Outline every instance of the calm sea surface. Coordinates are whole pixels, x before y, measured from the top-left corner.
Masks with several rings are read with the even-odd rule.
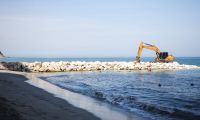
[[[135,71],[129,72],[125,71],[119,72],[110,71],[98,72],[69,72],[62,75],[57,76],[43,77],[43,79],[51,83],[66,89],[95,98],[97,100],[111,104],[121,108],[131,113],[133,112],[139,115],[145,117],[149,119],[158,119],[156,120],[165,119],[177,119],[196,120],[200,119],[200,70],[180,70],[178,71],[154,71],[150,72],[144,71]],[[0,60],[1,61],[23,61],[27,62],[40,61],[132,61],[136,58],[4,58]],[[177,62],[184,64],[190,64],[200,66],[200,57],[183,57],[181,58],[177,58]],[[143,61],[153,61],[153,58],[144,58]]]

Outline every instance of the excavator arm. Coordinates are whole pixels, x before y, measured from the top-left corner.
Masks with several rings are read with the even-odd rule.
[[[139,47],[136,59],[136,62],[140,62],[140,59],[143,49],[144,48],[155,51],[157,55],[158,56],[160,52],[160,49],[154,45],[149,44],[141,42]]]

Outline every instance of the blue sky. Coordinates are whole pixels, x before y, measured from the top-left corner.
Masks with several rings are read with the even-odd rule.
[[[5,54],[9,56],[22,57],[135,57],[137,53],[139,43],[142,41],[158,46],[163,51],[167,51],[176,56],[200,56],[200,13],[200,0],[0,0],[0,50]],[[142,56],[155,56],[154,52],[145,49]]]

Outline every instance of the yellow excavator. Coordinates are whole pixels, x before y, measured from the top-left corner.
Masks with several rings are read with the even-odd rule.
[[[160,52],[160,49],[154,45],[149,44],[141,42],[139,47],[136,59],[136,63],[140,63],[140,59],[142,52],[143,48],[144,48],[155,51],[157,56],[155,60],[155,62],[171,62],[175,60],[176,58],[174,56],[170,55],[168,55],[168,52]]]

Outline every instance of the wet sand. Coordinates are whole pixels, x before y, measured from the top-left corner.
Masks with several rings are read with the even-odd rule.
[[[77,108],[70,104],[66,101],[59,98],[55,97],[51,94],[39,88],[32,86],[24,81],[28,80],[25,76],[12,73],[2,72],[0,72],[0,120],[56,120],[98,120],[100,119],[83,109]]]

